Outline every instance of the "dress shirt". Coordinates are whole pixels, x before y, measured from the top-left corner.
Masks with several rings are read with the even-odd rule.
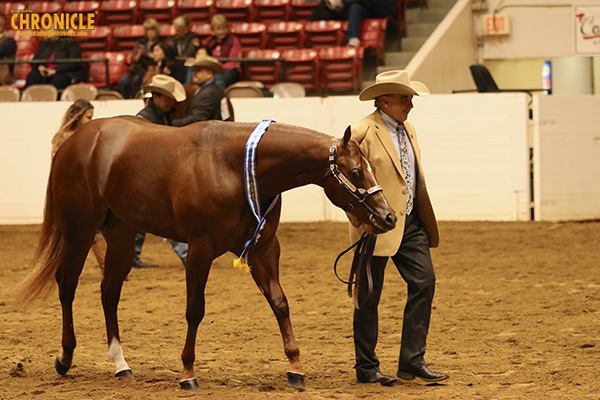
[[[398,122],[389,116],[381,110],[380,111],[383,119],[394,144],[399,159],[401,159],[401,149],[399,133],[398,134],[397,129],[398,125],[401,125],[401,130],[404,130],[405,134],[407,135],[406,131],[405,132],[403,123]],[[407,151],[409,163],[409,171],[412,178],[412,190],[413,194],[416,194],[416,172],[415,155],[410,140],[407,136],[406,141],[407,145]]]

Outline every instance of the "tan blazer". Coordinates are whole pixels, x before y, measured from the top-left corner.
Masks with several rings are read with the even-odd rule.
[[[378,235],[375,249],[373,255],[378,256],[392,256],[396,254],[401,244],[405,223],[407,190],[400,160],[391,136],[379,111],[377,110],[352,126],[352,137],[359,142],[360,146],[375,168],[376,177],[391,207],[395,210],[398,220],[396,227],[387,233]],[[414,127],[406,121],[404,125],[415,154],[418,177],[416,184],[416,197],[419,214],[430,239],[430,247],[437,247],[439,243],[439,233],[437,223],[427,190],[421,160],[420,149],[418,144]],[[353,243],[359,239],[363,231],[362,227],[353,225],[355,218],[349,217],[351,222],[350,229],[350,238]]]

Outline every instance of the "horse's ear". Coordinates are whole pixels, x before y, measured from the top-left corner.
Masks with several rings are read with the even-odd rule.
[[[344,135],[342,144],[344,148],[348,143],[351,137],[351,126],[349,125],[346,129]]]

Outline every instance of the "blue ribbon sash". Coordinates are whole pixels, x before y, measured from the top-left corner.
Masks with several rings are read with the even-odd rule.
[[[262,214],[259,190],[256,173],[256,158],[257,146],[267,129],[274,120],[263,120],[254,130],[251,134],[246,144],[244,159],[244,180],[246,197],[251,210],[258,224],[256,229],[251,239],[246,242],[243,250],[239,258],[234,261],[234,267],[250,272],[250,267],[248,264],[248,255],[250,247],[258,242],[259,239],[266,222],[265,218],[277,202],[280,196],[279,193],[275,198],[266,211]]]

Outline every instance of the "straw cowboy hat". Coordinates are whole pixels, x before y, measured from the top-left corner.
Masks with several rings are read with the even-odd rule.
[[[157,74],[152,77],[151,81],[147,84],[142,86],[142,90],[146,93],[155,92],[173,98],[176,102],[180,102],[185,100],[187,96],[184,88],[182,84],[178,81],[172,77],[167,75],[161,74]]]
[[[195,58],[189,58],[185,61],[184,65],[188,67],[195,67],[204,68],[208,69],[217,74],[224,75],[225,71],[223,67],[219,64],[217,59],[208,55],[200,55]]]
[[[430,92],[426,85],[418,81],[411,81],[410,77],[407,71],[403,70],[394,70],[381,73],[376,76],[376,83],[369,86],[362,91],[359,95],[359,100],[363,101],[368,100],[372,100],[379,96],[389,94],[399,94],[425,96],[429,95]]]

